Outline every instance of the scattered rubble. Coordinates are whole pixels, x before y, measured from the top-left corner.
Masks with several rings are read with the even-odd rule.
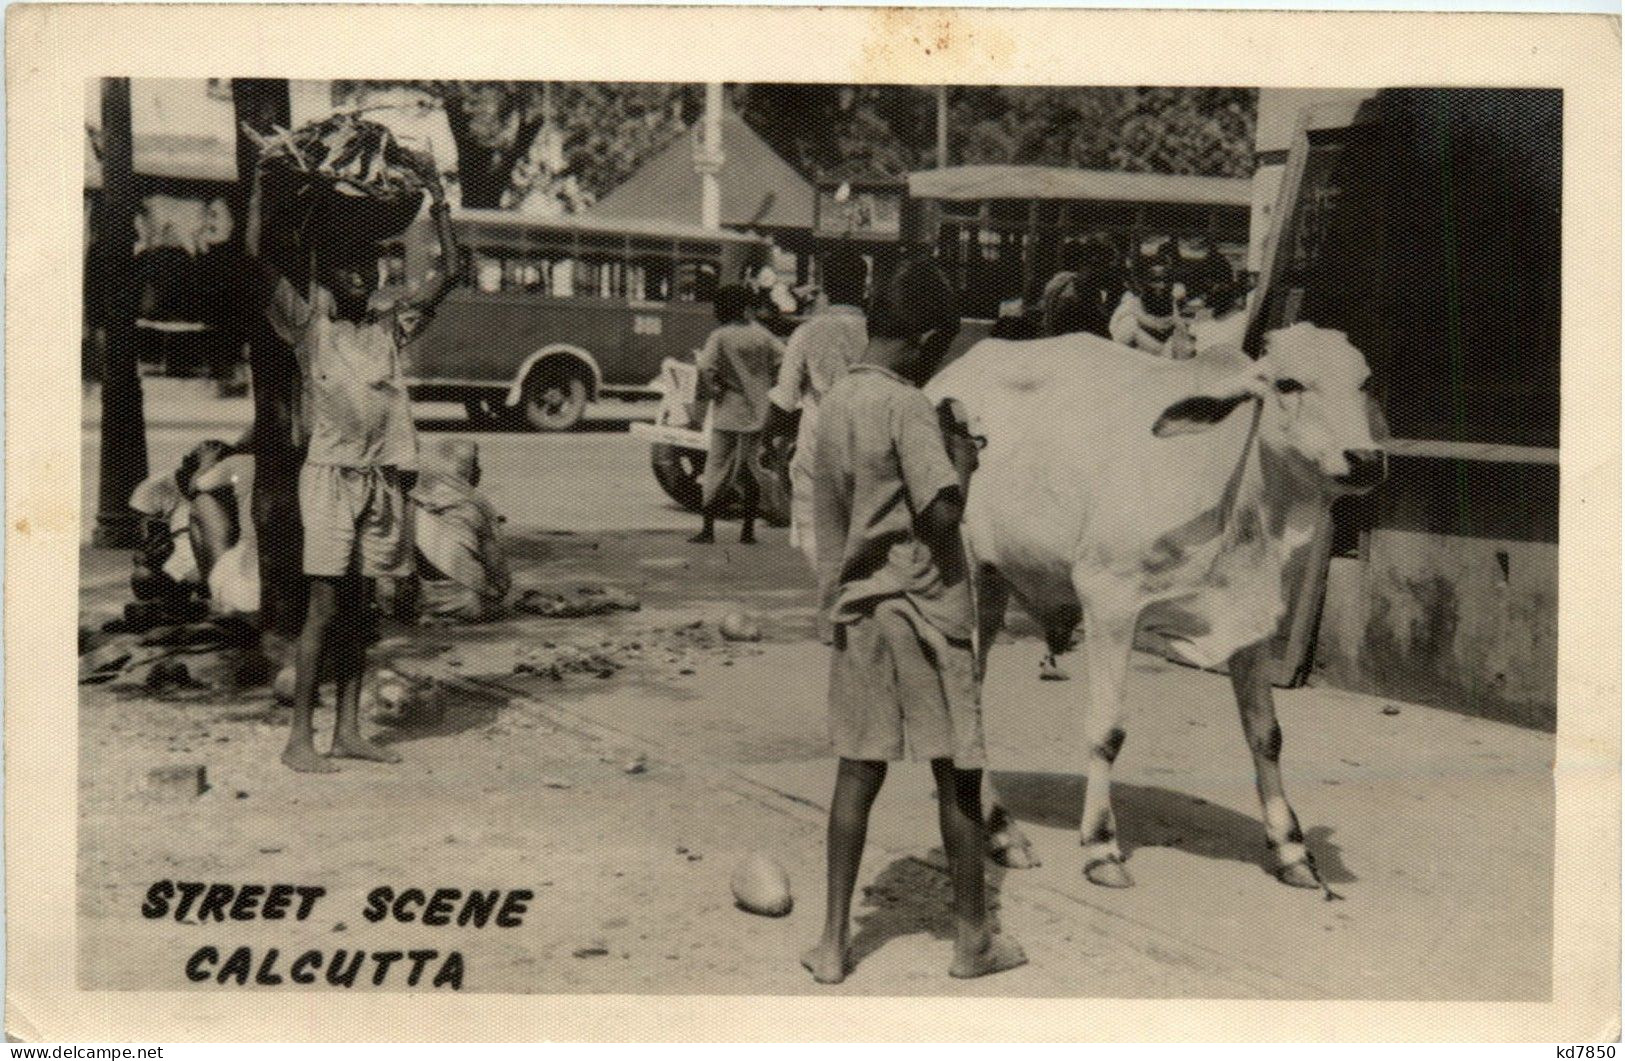
[[[616,588],[596,585],[579,586],[572,591],[556,592],[533,587],[522,591],[512,607],[518,612],[556,619],[590,617],[621,611],[638,611],[642,604],[635,595]]]
[[[147,786],[149,791],[163,798],[184,799],[200,796],[208,790],[205,767],[201,764],[190,763],[152,768],[147,774]]]
[[[747,614],[735,612],[724,617],[719,624],[719,631],[724,639],[735,642],[754,642],[762,639],[762,631],[759,623]]]

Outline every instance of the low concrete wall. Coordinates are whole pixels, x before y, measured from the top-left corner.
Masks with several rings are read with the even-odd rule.
[[[1556,694],[1558,547],[1556,541],[1556,468],[1539,465],[1508,466],[1446,461],[1405,463],[1382,489],[1360,556],[1332,559],[1316,644],[1314,680],[1326,684],[1433,705],[1546,730],[1556,728]]]

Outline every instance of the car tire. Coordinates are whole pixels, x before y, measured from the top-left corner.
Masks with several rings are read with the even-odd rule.
[[[588,400],[587,382],[578,374],[548,373],[533,376],[527,382],[521,396],[520,407],[526,421],[536,430],[547,432],[569,431],[577,427],[583,418]]]
[[[702,483],[706,459],[705,451],[656,442],[651,447],[651,466],[656,480],[669,498],[689,511],[699,512],[703,496]]]

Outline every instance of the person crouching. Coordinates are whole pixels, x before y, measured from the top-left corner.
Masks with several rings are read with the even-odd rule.
[[[416,602],[420,618],[429,622],[480,622],[500,616],[512,580],[500,542],[499,529],[502,518],[478,488],[481,477],[478,443],[468,440],[445,440],[437,448],[437,466],[424,471],[410,494],[417,565]]]

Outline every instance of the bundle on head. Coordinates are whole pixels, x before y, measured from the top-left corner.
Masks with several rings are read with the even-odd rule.
[[[262,188],[270,216],[297,223],[302,232],[342,229],[347,241],[372,243],[399,235],[419,213],[424,195],[423,182],[410,163],[410,156],[387,127],[345,112],[289,132],[279,130],[267,137],[246,130],[261,148]]]

